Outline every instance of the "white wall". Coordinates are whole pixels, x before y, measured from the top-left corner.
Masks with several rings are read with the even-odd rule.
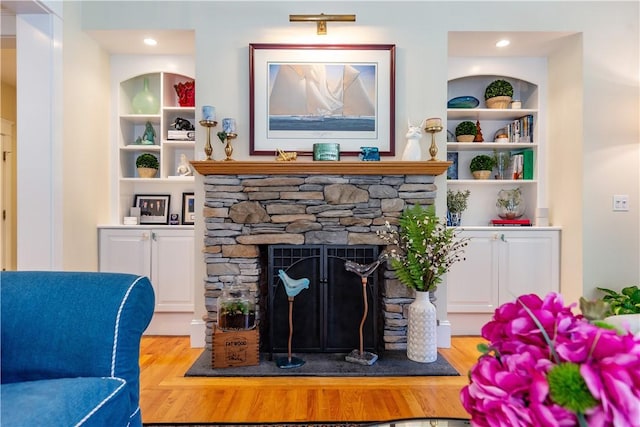
[[[571,212],[575,212],[576,221],[563,236],[563,246],[571,249],[563,267],[562,288],[572,294],[592,296],[594,285],[616,286],[640,282],[640,199],[639,86],[638,65],[639,39],[637,2],[353,2],[330,2],[330,12],[326,2],[84,2],[82,24],[85,29],[131,29],[146,26],[167,29],[196,29],[196,48],[197,112],[202,104],[216,105],[220,117],[237,117],[240,137],[234,142],[234,158],[248,158],[248,43],[393,43],[397,44],[396,151],[402,153],[406,120],[430,116],[444,117],[446,104],[447,56],[447,31],[566,31],[582,33],[582,54],[577,54],[571,46],[563,47],[572,58],[564,58],[562,49],[550,62],[551,75],[558,68],[558,80],[549,75],[550,87],[568,85],[566,107],[567,122],[554,125],[549,119],[551,144],[564,144],[568,127],[584,137],[568,137],[568,144],[577,150],[553,150],[549,164],[551,177],[568,177],[567,185],[559,189],[549,188],[552,215],[564,222],[571,221]],[[312,24],[288,23],[288,13],[322,13],[356,13],[357,23],[329,23],[327,36],[318,37]],[[612,194],[629,194],[631,209],[628,213],[611,213]],[[198,129],[196,153],[201,153],[205,135],[202,129]],[[65,115],[65,127],[77,125],[77,118]],[[196,279],[204,276],[204,263],[197,266]],[[576,119],[576,112],[581,106],[580,93],[584,102],[582,118]],[[444,192],[439,191],[438,205],[443,212]],[[196,222],[196,235],[203,235],[203,223]],[[444,135],[439,136],[440,153],[444,153]],[[576,74],[561,69],[564,60]],[[441,189],[447,184],[441,176],[437,182]],[[196,252],[200,252],[201,242],[196,239]],[[549,94],[549,103],[560,96]],[[201,178],[196,178],[196,188],[201,184]],[[65,237],[73,231],[65,229]]]
[[[96,224],[108,222],[110,201],[105,195],[109,194],[109,178],[112,171],[110,164],[110,103],[109,56],[81,28],[80,3],[66,1],[64,7],[63,66],[64,80],[64,140],[63,177],[64,221],[63,268],[67,270],[85,270],[96,271],[98,264],[97,250],[98,246]]]

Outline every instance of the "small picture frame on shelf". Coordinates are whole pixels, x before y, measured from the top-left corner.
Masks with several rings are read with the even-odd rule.
[[[447,174],[447,179],[453,180],[457,180],[458,178],[458,152],[448,152],[447,155],[447,161],[451,161],[453,163],[448,167]]]
[[[169,224],[172,225],[179,225],[179,214],[170,214],[170,220]]]
[[[134,198],[134,207],[140,208],[140,224],[169,224],[170,195],[140,195],[136,194]]]
[[[193,192],[184,192],[182,199],[182,224],[187,225],[193,225],[195,222],[195,196]]]

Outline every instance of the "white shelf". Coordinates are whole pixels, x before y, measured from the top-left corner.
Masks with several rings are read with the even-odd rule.
[[[480,119],[491,120],[504,120],[508,121],[517,119],[530,114],[535,114],[539,111],[535,109],[491,109],[483,108],[463,109],[459,108],[457,109],[447,109],[447,118],[450,120],[476,120]]]
[[[448,179],[447,181],[448,185],[480,186],[501,185],[534,185],[538,184],[538,180],[506,180],[488,179],[484,180],[480,179],[461,179],[457,180],[453,179]]]
[[[537,143],[501,143],[485,141],[480,143],[472,142],[467,143],[457,142],[447,142],[447,151],[470,151],[499,150],[518,150],[530,148],[536,149],[538,145]]]

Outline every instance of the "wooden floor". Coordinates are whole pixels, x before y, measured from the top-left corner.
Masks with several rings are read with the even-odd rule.
[[[271,377],[267,378],[245,377],[229,378],[215,377],[183,377],[185,373],[203,350],[191,348],[189,337],[168,337],[144,336],[141,347],[141,406],[143,422],[150,423],[190,422],[195,423],[217,422],[224,423],[367,421],[382,421],[420,417],[440,417],[469,418],[459,401],[459,390],[468,382],[466,374],[478,357],[476,345],[483,340],[479,337],[453,337],[451,349],[439,349],[440,353],[462,374],[458,377],[369,377],[365,378],[305,377]]]

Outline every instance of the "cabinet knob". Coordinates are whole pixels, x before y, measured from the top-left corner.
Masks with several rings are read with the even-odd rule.
[[[142,234],[142,240],[148,240],[149,238],[149,233],[145,232],[143,233]]]

